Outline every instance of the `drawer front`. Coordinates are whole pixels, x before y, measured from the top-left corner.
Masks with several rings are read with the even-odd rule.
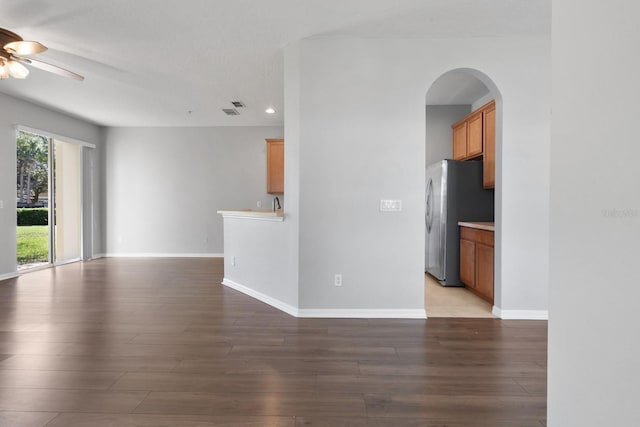
[[[460,227],[460,237],[463,239],[469,240],[477,242],[493,247],[494,245],[494,233],[490,231],[484,230],[475,229],[466,227]]]

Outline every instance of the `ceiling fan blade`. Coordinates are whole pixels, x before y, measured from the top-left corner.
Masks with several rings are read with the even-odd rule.
[[[12,58],[18,61],[40,69],[46,71],[66,77],[81,81],[83,81],[84,77],[80,75],[64,69],[57,66],[40,61],[28,58],[20,57],[13,55]]]
[[[47,47],[38,42],[34,41],[16,41],[8,43],[3,46],[5,50],[10,53],[20,55],[29,55],[41,53],[47,50]]]

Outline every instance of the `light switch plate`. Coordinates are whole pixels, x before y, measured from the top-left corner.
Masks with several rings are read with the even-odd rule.
[[[380,212],[401,212],[402,210],[402,201],[400,200],[382,199],[380,201]]]

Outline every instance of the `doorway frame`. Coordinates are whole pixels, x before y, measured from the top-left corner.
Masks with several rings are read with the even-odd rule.
[[[434,79],[429,84],[425,92],[425,110],[428,103],[428,99],[429,93],[435,83],[442,77],[450,73],[464,73],[480,81],[489,89],[489,93],[495,101],[496,115],[495,142],[495,150],[494,223],[495,227],[494,236],[494,300],[492,312],[496,317],[501,318],[502,296],[502,208],[503,204],[502,195],[502,163],[503,141],[503,97],[502,93],[491,77],[482,71],[474,68],[460,67],[446,70],[442,72]],[[426,114],[424,114],[425,144],[427,143],[426,138]],[[425,257],[426,247],[423,253],[423,258]],[[426,169],[426,159],[423,159],[425,164]]]

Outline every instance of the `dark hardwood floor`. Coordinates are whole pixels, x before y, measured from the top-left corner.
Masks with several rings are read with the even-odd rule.
[[[540,427],[546,424],[546,321],[503,321],[492,319],[430,319],[426,320],[344,319],[297,319],[220,284],[223,274],[222,259],[101,259],[34,272],[0,283],[0,426],[193,426],[313,426]]]

